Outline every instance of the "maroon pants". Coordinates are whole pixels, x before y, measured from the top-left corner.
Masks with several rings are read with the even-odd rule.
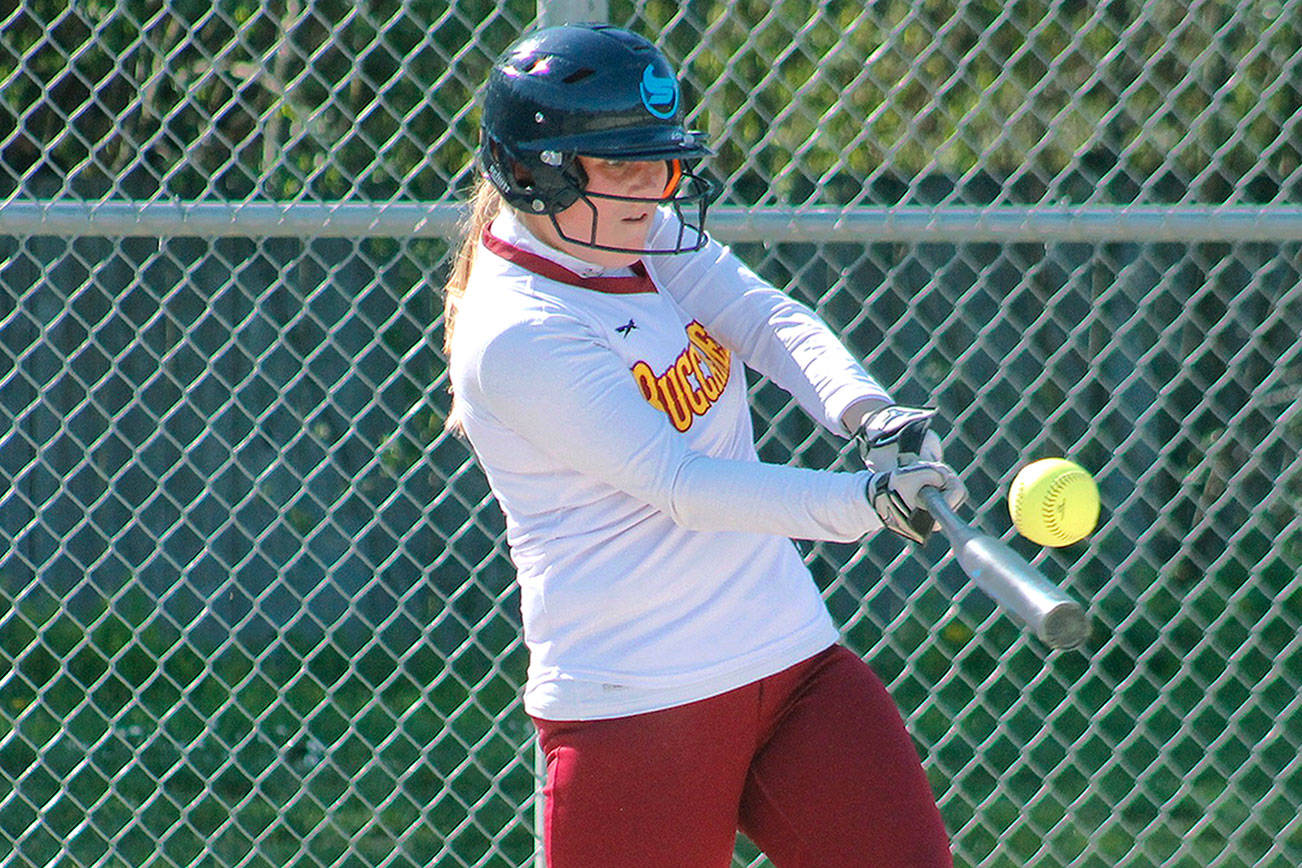
[[[657,712],[599,721],[535,721],[546,760],[545,845],[549,868],[677,868],[726,868],[730,863],[738,828],[780,868],[855,866],[929,868],[952,865],[947,834],[917,754],[892,700],[868,665],[846,648],[836,646],[780,673],[713,698]]]

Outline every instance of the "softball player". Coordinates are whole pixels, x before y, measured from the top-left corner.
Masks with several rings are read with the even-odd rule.
[[[739,828],[779,866],[950,866],[948,838],[914,748],[891,699],[866,664],[846,648],[792,539],[852,541],[885,528],[920,541],[932,526],[917,506],[920,487],[935,485],[956,505],[966,496],[922,410],[898,407],[813,313],[760,279],[706,233],[703,221],[714,187],[690,168],[710,151],[699,133],[684,130],[676,74],[649,41],[616,27],[584,25],[543,29],[520,40],[497,61],[482,93],[481,172],[469,226],[447,288],[446,315],[455,425],[468,439],[506,516],[508,541],[517,572],[530,662],[524,699],[546,757],[545,848],[551,866],[728,866]],[[831,472],[760,463],[753,443],[743,364],[768,377],[832,432],[858,437],[870,466],[863,472]]]

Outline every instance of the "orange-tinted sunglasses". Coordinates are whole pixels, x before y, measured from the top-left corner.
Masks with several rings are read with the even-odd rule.
[[[681,160],[677,159],[672,159],[668,161],[669,165],[669,178],[660,198],[665,199],[671,198],[678,188],[683,176]]]

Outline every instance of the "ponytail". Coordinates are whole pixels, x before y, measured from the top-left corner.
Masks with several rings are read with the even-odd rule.
[[[469,214],[463,224],[461,240],[453,259],[451,272],[444,288],[444,350],[450,361],[453,334],[458,305],[466,290],[478,246],[484,230],[500,211],[503,201],[499,192],[482,174],[477,179],[470,198]],[[458,433],[461,428],[456,398],[453,394],[453,408],[445,424],[448,429]]]
[[[464,294],[480,240],[484,230],[501,209],[502,199],[495,187],[484,176],[479,176],[472,191],[468,216],[463,223],[461,240],[454,257],[451,273],[445,286],[444,313],[444,351],[451,353],[451,341],[458,302]]]

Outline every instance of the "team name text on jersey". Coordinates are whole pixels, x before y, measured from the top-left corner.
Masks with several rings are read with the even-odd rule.
[[[730,378],[731,352],[715,340],[700,322],[692,321],[685,328],[689,344],[663,373],[656,374],[647,362],[639,361],[630,369],[647,402],[665,413],[676,430],[683,433],[690,428],[695,417],[704,415],[723,393]]]

